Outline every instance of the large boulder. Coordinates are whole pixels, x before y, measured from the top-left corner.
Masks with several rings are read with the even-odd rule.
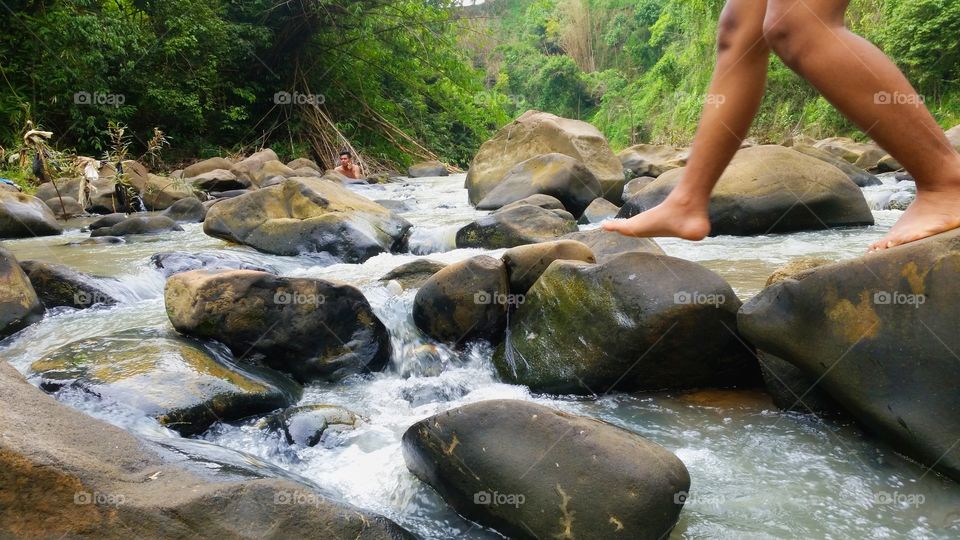
[[[137,192],[146,210],[165,210],[181,199],[196,198],[191,184],[183,179],[161,176],[150,173],[140,174],[138,168],[128,166],[127,177],[130,184]]]
[[[278,160],[270,160],[263,163],[262,167],[258,170],[252,172],[251,177],[257,185],[261,185],[265,181],[271,178],[277,177],[288,178],[292,178],[296,176],[296,172],[285,164]]]
[[[551,153],[535,157],[519,163],[508,171],[498,184],[476,205],[479,210],[496,210],[508,204],[519,201],[536,194],[548,195],[560,200],[566,210],[579,217],[593,200],[603,195],[599,182],[591,171],[579,160],[560,153]]]
[[[558,240],[550,242],[520,246],[509,249],[504,253],[501,259],[506,266],[509,278],[511,292],[523,296],[534,284],[554,260],[570,260],[591,263],[595,263],[596,259],[592,251],[585,244],[572,240]]]
[[[449,265],[432,276],[425,282],[416,294],[413,307],[413,319],[417,327],[429,336],[439,341],[458,346],[477,340],[485,340],[495,344],[502,340],[507,321],[507,312],[511,298],[507,269],[503,261],[482,255]]]
[[[611,538],[660,540],[667,537],[677,522],[691,480],[684,464],[670,451],[633,433],[592,418],[573,416],[538,404],[512,400],[495,400],[475,403],[433,416],[412,425],[403,436],[403,456],[410,471],[437,491],[459,513],[510,538]]]
[[[289,168],[295,171],[302,168],[308,168],[314,171],[322,173],[324,169],[318,165],[315,161],[307,158],[298,158],[291,161],[286,164]]]
[[[16,192],[0,191],[0,239],[28,238],[63,234],[63,229],[57,222],[56,216],[42,200],[27,194]]]
[[[565,215],[558,210],[549,210],[530,204],[522,204],[503,208],[479,219],[461,228],[456,234],[456,247],[461,248],[476,248],[495,249],[508,248],[528,244],[554,240],[564,235],[578,230],[576,223],[569,214]]]
[[[182,173],[182,177],[189,179],[196,178],[209,173],[220,170],[225,171],[230,171],[233,167],[233,162],[226,158],[220,157],[213,157],[193,164],[185,168]]]
[[[598,228],[593,230],[575,232],[562,236],[561,240],[572,240],[583,243],[590,248],[599,263],[603,263],[623,253],[632,252],[650,253],[660,255],[666,254],[662,249],[653,239],[645,238],[630,237]]]
[[[585,122],[563,118],[544,112],[530,110],[499,130],[492,139],[483,144],[471,164],[467,175],[465,187],[469,190],[470,203],[476,204],[489,194],[505,177],[509,170],[519,163],[538,156],[555,152],[567,155],[583,163],[594,175],[601,185],[603,196],[618,204],[625,180],[622,165],[599,130]]]
[[[756,346],[800,368],[853,416],[908,455],[935,468],[960,481],[960,417],[955,412],[960,409],[960,365],[955,354],[960,348],[960,334],[956,331],[960,290],[960,231],[954,231],[875,254],[817,269],[800,280],[789,279],[766,289],[742,308],[738,323],[741,333]]]
[[[624,170],[631,179],[646,176],[656,178],[668,171],[686,166],[689,156],[689,150],[665,145],[638,144],[621,151],[618,156]]]
[[[44,200],[44,202],[51,210],[58,219],[63,220],[67,220],[74,217],[82,215],[85,211],[84,209],[75,198],[68,196],[62,196]]]
[[[261,170],[267,162],[274,161],[278,161],[278,155],[271,149],[267,148],[259,151],[240,161],[234,164],[231,170],[239,176],[248,178],[252,180]]]
[[[415,164],[408,168],[408,175],[410,178],[435,177],[448,176],[449,172],[446,165],[438,161],[428,161]]]
[[[877,177],[837,156],[828,152],[816,148],[812,146],[794,145],[792,149],[799,152],[835,166],[845,174],[859,187],[865,187],[883,184]]]
[[[183,334],[218,340],[229,347],[245,361],[260,361],[271,367],[291,374],[304,384],[316,380],[336,381],[354,374],[382,370],[391,359],[390,335],[359,289],[349,285],[308,278],[283,278],[269,273],[243,270],[199,270],[176,274],[168,279],[164,294],[167,314],[174,327]]]
[[[3,502],[0,506],[0,538],[154,538],[160,536],[175,538],[294,538],[309,531],[319,537],[397,540],[410,536],[390,520],[321,494],[318,486],[300,477],[264,466],[251,456],[199,441],[170,438],[155,441],[139,438],[129,432],[93,418],[60,403],[28,383],[12,366],[0,361],[0,426],[4,426],[0,443],[0,481]]]
[[[198,190],[208,192],[218,192],[250,188],[251,182],[245,178],[241,178],[231,171],[226,169],[216,169],[196,176],[188,177],[184,177]]]
[[[615,217],[621,208],[603,198],[597,198],[585,209],[578,221],[578,224],[596,224]]]
[[[186,198],[178,201],[162,212],[161,215],[169,218],[177,223],[200,223],[204,221],[208,209],[196,198]]]
[[[852,164],[861,169],[868,170],[876,169],[878,163],[887,153],[880,146],[873,142],[860,143],[846,137],[833,137],[816,142],[813,147],[827,152]]]
[[[411,224],[380,205],[352,192],[338,183],[326,179],[298,178],[287,180],[279,185],[266,188],[218,203],[211,208],[204,223],[204,230],[208,235],[251,246],[261,251],[282,255],[324,252],[345,262],[358,263],[378,254],[397,249]]]
[[[121,209],[116,196],[116,179],[111,176],[106,177],[99,177],[88,184],[88,193],[89,203],[83,210],[93,213],[102,214],[115,212]],[[62,210],[59,201],[60,197],[77,200],[81,182],[81,178],[60,178],[40,185],[34,195],[45,201],[50,208],[59,214]]]
[[[176,231],[183,231],[182,227],[170,218],[162,215],[144,216],[139,216],[133,215],[109,227],[102,227],[91,231],[91,237],[101,237],[106,236],[119,237],[131,235],[153,235]]]
[[[220,352],[194,341],[169,335],[159,330],[134,330],[107,336],[80,340],[60,348],[30,366],[31,377],[45,391],[56,392],[64,388],[78,388],[107,400],[117,402],[137,410],[185,436],[201,433],[216,421],[231,421],[257,414],[263,414],[294,404],[300,396],[300,387],[279,373],[249,366],[239,366]]]
[[[117,303],[117,299],[108,291],[109,284],[98,278],[81,273],[63,265],[38,261],[27,260],[21,263],[21,267],[26,273],[34,287],[38,296],[46,308],[66,306],[78,309],[84,309],[97,305],[112,305]]]
[[[44,308],[35,290],[27,276],[12,253],[0,246],[0,338],[4,338],[41,319],[44,312]]]
[[[634,391],[754,385],[760,378],[755,358],[736,335],[736,314],[741,302],[728,284],[713,272],[697,264],[680,259],[644,253],[626,253],[599,265],[568,261],[555,261],[526,294],[525,301],[511,318],[508,338],[494,353],[494,363],[500,376],[511,383],[523,384],[538,392],[589,394],[602,394],[615,389]]]
[[[785,147],[770,145],[749,148],[739,151],[723,175],[712,194],[709,211],[711,224],[711,235],[757,235],[850,226],[873,225],[874,219],[861,190],[839,169],[821,161]],[[683,178],[685,167],[665,173],[625,204],[617,217],[627,218],[654,207],[662,202]]]
[[[404,288],[420,288],[428,279],[447,266],[447,264],[427,259],[418,259],[409,263],[400,265],[381,277],[379,281],[384,282],[397,281]]]

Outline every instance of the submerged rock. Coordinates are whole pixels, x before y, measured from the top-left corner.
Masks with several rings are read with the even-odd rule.
[[[412,425],[403,435],[403,453],[408,470],[432,487],[460,514],[511,538],[621,538],[658,540],[667,537],[677,522],[691,480],[684,464],[672,452],[631,432],[591,418],[578,417],[529,402],[510,400],[494,400],[475,403],[436,415]]]
[[[123,220],[109,227],[103,227],[96,229],[91,232],[91,237],[113,236],[118,237],[133,235],[151,235],[184,230],[177,223],[168,217],[160,215],[146,216],[138,216],[134,215]]]
[[[63,265],[38,261],[22,261],[21,266],[28,276],[44,306],[48,308],[65,306],[77,309],[84,309],[97,305],[112,305],[117,303],[117,299],[107,291],[107,286],[97,278],[77,271]]]
[[[417,327],[429,336],[439,341],[457,346],[461,346],[477,339],[497,343],[502,339],[506,326],[508,305],[511,298],[506,267],[502,261],[489,256],[482,255],[449,265],[429,278],[417,292],[413,307],[413,319]]]
[[[601,185],[592,172],[580,161],[564,154],[550,153],[531,158],[512,167],[497,184],[476,206],[479,210],[494,210],[537,194],[553,196],[560,201],[565,209],[578,218],[592,201],[602,195]]]
[[[954,231],[857,259],[819,268],[800,280],[789,279],[766,289],[740,309],[739,331],[758,348],[793,364],[814,380],[851,415],[896,446],[900,451],[960,481],[960,449],[955,442],[960,434],[960,392],[960,365],[954,352],[960,350],[960,334],[956,332],[958,286],[960,275],[960,231]]]
[[[63,229],[57,222],[56,216],[43,201],[33,196],[18,192],[0,191],[0,239],[28,238],[63,234]]]
[[[359,289],[349,285],[308,278],[286,278],[267,273],[243,270],[199,270],[172,275],[167,282],[165,290],[166,311],[174,327],[183,334],[215,339],[225,344],[245,361],[260,361],[273,368],[292,374],[303,383],[318,380],[337,381],[350,375],[382,370],[392,355],[389,334]]]
[[[602,394],[612,390],[635,391],[756,385],[760,378],[755,358],[736,335],[736,313],[741,303],[729,285],[713,272],[697,264],[680,259],[644,253],[626,253],[598,265],[568,261],[554,261],[527,293],[524,302],[511,318],[508,337],[492,357],[499,375],[508,382],[526,385],[538,392],[588,394]]]
[[[563,118],[544,112],[530,110],[499,130],[493,137],[482,145],[471,164],[467,176],[465,186],[468,190],[470,203],[476,204],[486,197],[505,177],[510,169],[519,163],[538,156],[555,152],[566,155],[579,161],[589,169],[600,183],[602,195],[615,203],[619,203],[625,180],[623,169],[619,160],[610,149],[606,140],[597,128],[585,122]]]
[[[0,338],[8,336],[41,319],[44,312],[44,308],[37,295],[35,290],[27,276],[12,253],[0,246]]]
[[[348,263],[360,263],[378,254],[394,250],[411,227],[410,223],[383,207],[330,180],[311,178],[297,178],[219,203],[211,208],[204,223],[204,233],[233,242],[249,245],[263,252],[284,255],[325,252]]]
[[[312,447],[322,443],[325,447],[335,438],[347,431],[351,430],[361,421],[360,417],[348,410],[334,405],[310,404],[287,409],[268,418],[265,422],[266,426],[279,431],[283,434],[288,444],[304,447]]]
[[[874,219],[861,190],[855,185],[837,168],[788,148],[770,145],[748,148],[739,152],[724,173],[712,194],[709,211],[712,230],[711,235],[731,235],[746,236],[850,226],[874,225]],[[658,205],[666,198],[683,177],[685,169],[676,169],[661,176],[624,205],[617,218],[628,218]]]
[[[111,227],[125,220],[129,217],[128,214],[122,213],[112,213],[103,216],[90,223],[87,227],[91,232],[98,229]]]
[[[456,247],[461,248],[474,248],[497,249],[514,247],[522,245],[554,240],[566,234],[577,231],[577,225],[569,214],[563,215],[560,210],[549,210],[529,204],[523,204],[499,210],[477,220],[461,228],[456,235]]]
[[[173,438],[150,441],[76,411],[43,394],[6,363],[0,361],[0,420],[4,433],[0,440],[0,476],[5,491],[4,504],[0,505],[0,538],[95,537],[105,538],[200,537],[294,538],[310,530],[323,537],[389,540],[412,537],[389,520],[323,494],[318,486],[303,478],[263,464],[251,456],[202,442]]]
[[[185,436],[201,433],[215,422],[235,420],[256,414],[262,414],[293,404],[299,397],[301,389],[278,373],[246,366],[242,367],[195,341],[167,335],[163,331],[136,330],[70,343],[30,366],[31,376],[44,391],[56,392],[65,387],[78,388],[102,398],[118,402],[138,410]]]

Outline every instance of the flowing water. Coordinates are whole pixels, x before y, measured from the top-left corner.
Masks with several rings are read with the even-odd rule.
[[[414,292],[377,281],[392,268],[422,256],[448,263],[490,251],[453,249],[455,229],[483,214],[469,207],[461,176],[352,188],[372,199],[402,201],[401,214],[415,225],[410,254],[377,256],[362,264],[326,266],[317,258],[268,256],[205,236],[200,225],[186,226],[184,232],[131,240],[123,245],[64,246],[87,237],[76,224],[65,236],[4,242],[21,259],[42,259],[106,277],[110,291],[122,299],[119,305],[82,311],[63,309],[48,312],[44,320],[0,344],[0,355],[26,374],[31,362],[72,341],[140,327],[170,328],[163,306],[163,277],[148,264],[151,254],[167,251],[218,252],[233,259],[269,266],[283,275],[338,279],[360,287],[390,331],[395,351],[391,367],[379,375],[352,378],[338,384],[316,384],[306,388],[301,403],[338,404],[366,418],[358,428],[315,448],[292,448],[251,421],[216,425],[202,437],[310,479],[353,504],[386,515],[423,538],[499,538],[497,534],[460,518],[427,486],[415,479],[404,466],[399,439],[408,426],[430,415],[471,402],[508,398],[534,401],[575,413],[596,417],[635,432],[674,451],[691,471],[692,489],[672,538],[956,538],[960,533],[960,486],[903,458],[850,423],[779,412],[762,392],[709,391],[671,395],[610,394],[589,399],[533,395],[525,388],[499,383],[490,362],[491,350],[480,346],[458,352],[430,345],[413,325],[411,314]],[[839,261],[857,256],[895,222],[901,211],[875,210],[876,227],[742,238],[718,237],[699,243],[669,240],[659,242],[668,254],[701,263],[726,278],[744,302],[758,292],[773,269],[795,257],[813,255]],[[122,406],[65,393],[60,399],[97,417],[151,438],[177,437],[156,422]],[[864,189],[868,202],[880,209],[893,195],[913,188],[885,177],[885,185]]]

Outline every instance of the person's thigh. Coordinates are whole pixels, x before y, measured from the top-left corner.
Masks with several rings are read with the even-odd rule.
[[[820,24],[830,26],[843,25],[846,11],[851,0],[766,0],[767,5],[766,12],[766,27],[774,27],[785,21],[801,21],[812,24]]]

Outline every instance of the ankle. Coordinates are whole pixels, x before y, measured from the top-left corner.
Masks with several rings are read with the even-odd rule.
[[[670,193],[665,202],[675,206],[681,207],[690,212],[706,213],[709,206],[709,195],[705,196],[685,190],[679,186]]]

